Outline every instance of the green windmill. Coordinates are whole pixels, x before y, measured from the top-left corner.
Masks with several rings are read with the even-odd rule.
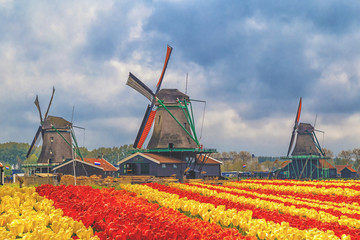
[[[151,152],[180,159],[186,162],[186,168],[185,173],[191,178],[195,178],[201,175],[202,166],[206,163],[206,160],[211,153],[216,152],[216,149],[203,149],[196,134],[194,117],[192,105],[192,101],[189,96],[176,89],[160,89],[170,57],[172,50],[171,46],[167,46],[167,51],[164,66],[154,92],[133,74],[129,72],[129,77],[126,84],[133,88],[147,98],[150,102],[147,107],[144,116],[133,145],[135,151],[146,152]],[[154,126],[151,137],[149,141],[146,149],[143,149],[143,145],[152,127]]]

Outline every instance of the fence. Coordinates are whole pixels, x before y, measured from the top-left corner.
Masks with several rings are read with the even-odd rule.
[[[84,176],[76,177],[76,185],[94,185],[110,187],[114,187],[120,184],[131,184],[151,182],[167,183],[172,182],[179,182],[175,177],[166,177],[160,178],[152,176],[123,176],[118,178],[108,177],[104,179],[100,176],[92,175],[94,176],[86,177]],[[38,186],[44,184],[59,185],[57,184],[70,185],[75,185],[75,180],[74,176],[70,175],[58,176],[49,176],[43,175],[45,176],[26,176],[18,177],[14,180],[16,184],[20,184],[20,181],[23,181],[23,186]]]
[[[24,177],[20,177],[24,180],[24,186],[36,186],[44,184],[49,184],[56,185],[57,183],[57,179],[53,177],[47,177],[29,176],[22,176]],[[17,179],[15,179],[15,183],[19,184],[19,180]]]

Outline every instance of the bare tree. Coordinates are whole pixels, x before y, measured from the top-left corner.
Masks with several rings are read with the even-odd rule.
[[[353,155],[355,163],[354,161],[354,168],[357,169],[359,168],[360,164],[360,148],[356,148],[352,150]]]
[[[333,158],[334,157],[334,153],[330,150],[326,148],[322,148],[323,151],[326,157]]]
[[[353,151],[349,150],[342,150],[338,155],[338,159],[339,157],[342,161],[342,162],[346,164],[346,165],[351,164],[352,157]]]

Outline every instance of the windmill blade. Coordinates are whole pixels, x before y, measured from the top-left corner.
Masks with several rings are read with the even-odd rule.
[[[144,130],[140,138],[139,145],[138,143],[139,148],[141,148],[149,133],[153,124],[156,112],[156,110],[152,110],[154,111],[151,111],[147,122],[144,128]]]
[[[46,112],[44,116],[44,120],[47,118],[50,107],[52,102],[55,90],[54,86],[53,88],[52,95],[50,101]]]
[[[302,105],[302,97],[300,97],[299,103],[296,116],[294,125],[292,134],[288,150],[287,155],[288,157],[289,155],[289,154],[292,148],[294,142],[295,134],[295,133],[297,129],[300,117]]]
[[[152,101],[155,95],[154,94],[151,89],[150,89],[140,80],[131,73],[129,73],[129,77],[126,84],[128,85],[140,93],[148,99],[150,100],[148,101]]]
[[[314,125],[314,130],[316,126],[317,118],[318,114],[317,113],[315,118]]]
[[[29,149],[26,155],[26,159],[27,158],[30,156],[30,152],[31,153],[34,146],[37,141],[42,129],[42,126],[40,125],[31,144]]]
[[[294,127],[292,134],[288,150],[287,155],[288,157],[289,155],[289,154],[292,148],[295,136],[295,132],[296,130]]]
[[[38,97],[38,95],[36,95],[36,97],[35,102],[34,102],[39,112],[40,118],[40,123],[44,122],[43,121],[43,120],[40,107]]]
[[[296,117],[295,122],[296,126],[298,124],[300,117],[302,105],[302,97],[300,97],[298,108]]]
[[[77,129],[87,130],[85,128],[73,125],[73,128],[79,128]]]
[[[162,72],[159,79],[158,83],[157,83],[155,95],[159,92],[165,73],[170,57],[172,51],[172,47],[168,45],[167,47],[167,51],[165,60]]]
[[[153,123],[156,111],[151,109],[153,109],[153,104],[149,105],[148,105],[142,122],[136,138],[134,144],[134,148],[141,148],[150,130]]]

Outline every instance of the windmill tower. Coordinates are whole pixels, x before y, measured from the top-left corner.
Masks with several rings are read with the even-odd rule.
[[[322,150],[315,133],[315,128],[311,124],[307,123],[299,123],[302,105],[302,98],[300,98],[296,116],[288,150],[286,159],[290,160],[289,164],[285,167],[287,171],[286,171],[289,178],[301,179],[304,178],[323,178],[328,176],[328,165],[327,158]],[[288,156],[292,149],[291,157]],[[294,145],[295,140],[295,147]]]
[[[172,50],[171,46],[167,46],[165,62],[159,79],[154,92],[133,74],[129,72],[129,77],[126,84],[133,88],[147,98],[150,102],[148,105],[140,127],[133,145],[136,151],[155,152],[162,155],[174,157],[187,163],[187,171],[192,173],[195,178],[195,172],[201,172],[202,165],[206,162],[207,157],[203,157],[198,162],[199,154],[209,154],[217,150],[213,150],[208,152],[203,150],[198,139],[196,134],[191,102],[189,96],[176,89],[160,89]],[[154,128],[146,149],[141,148],[154,124]]]
[[[42,146],[40,155],[38,159],[38,165],[46,164],[49,165],[56,165],[61,163],[67,159],[73,159],[72,138],[72,124],[66,120],[60,117],[50,116],[48,115],[51,105],[54,96],[55,88],[53,88],[52,95],[46,112],[44,116],[42,116],[41,110],[38,98],[38,96],[36,96],[35,102],[34,102],[39,112],[40,120],[40,124],[28,151],[26,157],[27,159],[31,154],[37,141],[42,137]],[[40,170],[40,172],[46,172],[50,169],[45,168]]]

